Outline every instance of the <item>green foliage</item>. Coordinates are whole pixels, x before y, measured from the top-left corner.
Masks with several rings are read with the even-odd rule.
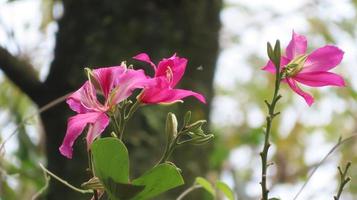
[[[227,184],[223,182],[219,181],[216,184],[217,189],[218,189],[222,192],[223,192],[226,197],[230,200],[234,200],[234,194],[233,192]]]
[[[204,189],[210,194],[214,197],[218,196],[217,195],[217,191],[219,191],[223,193],[229,200],[234,200],[234,193],[227,184],[221,181],[217,181],[214,187],[209,181],[202,177],[197,177],[195,183],[195,184],[199,185]]]
[[[136,200],[147,199],[155,196],[164,192],[168,190],[184,184],[184,180],[183,179],[178,168],[172,164],[168,163],[164,163],[157,166],[150,170],[146,173],[140,177],[131,182],[135,185],[144,185],[145,189],[134,198]]]
[[[120,140],[112,138],[104,138],[95,141],[92,146],[94,169],[95,173],[100,179],[105,180],[111,178],[114,182],[129,183],[129,161],[128,152],[124,144]]]
[[[151,198],[173,188],[183,184],[184,182],[182,177],[178,168],[171,164],[165,163],[156,166],[140,177],[131,181],[129,179],[129,161],[128,152],[124,144],[119,139],[110,137],[96,140],[92,146],[93,161],[95,173],[103,184],[105,189],[111,198],[115,200],[122,200],[133,199],[135,200]]]
[[[208,192],[214,196],[215,196],[215,191],[212,185],[209,181],[204,178],[200,177],[197,177],[196,180],[196,184],[199,184],[201,186]]]

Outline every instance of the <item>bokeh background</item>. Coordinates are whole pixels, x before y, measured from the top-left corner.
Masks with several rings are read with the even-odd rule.
[[[139,67],[148,68],[129,59],[141,51],[149,52],[156,61],[175,52],[189,59],[188,71],[181,86],[205,93],[209,100],[208,105],[202,106],[190,98],[185,104],[168,107],[151,106],[143,109],[134,120],[126,140],[130,151],[133,176],[140,174],[158,159],[164,147],[163,124],[166,111],[174,111],[180,116],[186,108],[192,110],[196,119],[209,118],[209,131],[215,134],[215,139],[208,145],[179,149],[171,158],[183,169],[187,184],[157,199],[175,199],[182,190],[190,186],[195,176],[203,176],[214,182],[219,179],[225,181],[234,189],[237,199],[242,200],[258,199],[260,194],[260,151],[263,139],[262,128],[265,122],[265,112],[264,99],[270,98],[273,87],[273,76],[260,70],[266,61],[266,42],[280,39],[283,47],[290,41],[292,30],[308,37],[309,51],[326,44],[334,44],[345,51],[343,62],[334,71],[344,76],[347,82],[347,88],[307,88],[317,99],[311,108],[284,84],[281,91],[283,97],[277,109],[283,111],[274,123],[270,158],[275,164],[269,168],[271,195],[284,199],[292,199],[305,181],[309,173],[337,142],[339,137],[348,137],[357,133],[357,72],[356,68],[357,48],[357,0],[294,0],[290,1],[276,0],[202,0],[154,1],[104,0],[100,1],[42,0],[1,0],[0,5],[0,117],[0,141],[4,142],[18,127],[18,132],[5,143],[4,149],[0,153],[0,200],[29,199],[45,185],[45,179],[39,167],[38,162],[47,164],[48,168],[76,185],[86,181],[85,167],[87,163],[82,141],[76,143],[74,160],[67,160],[60,155],[57,149],[63,138],[67,117],[73,114],[63,103],[23,122],[50,101],[78,88],[85,78],[83,67],[116,65],[125,60]],[[353,180],[347,187],[342,199],[351,200],[357,198],[357,141],[351,140],[336,151],[319,168],[298,199],[326,200],[332,199],[338,185],[337,166],[352,160],[351,176]],[[42,199],[86,199],[90,197],[76,194],[53,180]],[[211,199],[204,191],[198,190],[186,199]]]

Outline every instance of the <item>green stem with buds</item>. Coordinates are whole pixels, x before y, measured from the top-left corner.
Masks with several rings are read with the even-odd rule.
[[[268,110],[268,115],[266,118],[266,126],[264,144],[263,149],[260,154],[262,163],[261,180],[260,185],[261,183],[262,195],[262,200],[269,200],[268,195],[269,191],[267,187],[267,168],[269,167],[270,163],[268,163],[268,152],[271,145],[269,140],[270,136],[272,123],[274,118],[281,113],[277,112],[275,112],[275,108],[278,101],[281,97],[281,95],[279,95],[279,90],[282,77],[282,73],[280,71],[280,46],[279,41],[277,41],[273,50],[270,44],[268,42],[268,55],[270,59],[274,64],[276,69],[275,86],[274,93],[271,102],[269,102],[265,100]]]
[[[334,196],[334,200],[339,200],[345,186],[350,180],[351,182],[351,178],[347,176],[348,169],[350,168],[351,164],[351,162],[348,162],[344,170],[342,171],[341,167],[338,167],[338,169],[340,177],[340,181],[338,191],[336,196]]]
[[[120,139],[122,140],[127,123],[132,116],[138,109],[141,105],[142,104],[138,101],[136,101],[130,108],[129,112],[127,114],[125,109],[123,112],[123,116],[121,116],[122,120],[120,121],[123,123],[120,123],[119,128],[119,133],[118,131],[119,136],[119,140]]]

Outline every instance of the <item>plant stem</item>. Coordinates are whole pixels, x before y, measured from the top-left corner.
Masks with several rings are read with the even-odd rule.
[[[47,169],[40,163],[41,164],[39,164],[42,170],[49,175],[57,180],[71,189],[77,192],[84,194],[88,193],[93,194],[93,191],[91,190],[84,190],[76,187],[70,184],[66,181],[62,179],[56,175],[51,172]]]
[[[320,161],[317,165],[311,172],[309,176],[307,178],[305,182],[297,193],[293,199],[294,200],[298,199],[299,196],[305,188],[312,177],[318,169],[328,158],[332,153],[342,145],[349,141],[357,138],[357,134],[355,134],[343,139],[340,137],[338,141],[330,150]]]
[[[134,113],[137,111],[141,104],[139,101],[136,101],[130,108],[129,112],[126,114],[124,110],[123,115],[122,117],[121,115],[122,121],[121,119],[122,123],[119,126],[118,135],[119,133],[119,139],[122,140],[122,136],[123,137],[126,126],[127,123]]]
[[[268,115],[266,118],[266,128],[263,149],[260,154],[262,162],[261,182],[260,182],[262,190],[262,200],[268,200],[268,195],[269,191],[267,188],[267,169],[269,165],[268,160],[267,162],[268,156],[268,152],[271,145],[269,140],[270,136],[272,123],[275,116],[279,115],[281,113],[275,113],[275,108],[276,104],[281,97],[281,95],[279,95],[279,91],[282,75],[280,71],[280,62],[276,63],[274,63],[276,68],[275,87],[273,96],[271,102],[265,101],[266,104],[268,109]]]
[[[113,122],[114,126],[113,124],[115,131],[113,131],[117,134],[120,134],[120,124],[118,123],[117,116],[113,115],[111,118],[113,119],[114,123]]]
[[[351,162],[348,162],[346,166],[344,171],[341,170],[341,167],[338,167],[340,178],[339,188],[336,196],[334,196],[334,200],[339,200],[345,186],[351,179],[350,177],[346,177],[348,170],[351,165]]]
[[[50,176],[47,175],[45,171],[43,171],[45,180],[45,185],[38,191],[32,196],[31,200],[35,200],[39,198],[48,188],[50,179]]]
[[[96,177],[95,176],[93,169],[92,155],[90,150],[88,150],[88,166],[89,164],[88,168],[90,172],[92,177]],[[98,194],[96,189],[93,189],[93,195],[94,193],[93,197],[94,195],[94,200],[98,200]]]
[[[181,200],[188,194],[196,189],[201,188],[202,186],[194,184],[195,185],[193,185],[185,190],[184,192],[180,194],[180,196],[175,200]]]
[[[174,143],[173,145],[171,145],[167,148],[166,148],[164,153],[160,160],[159,161],[156,165],[156,166],[165,162],[170,156],[174,150],[175,148],[174,144],[175,145]]]

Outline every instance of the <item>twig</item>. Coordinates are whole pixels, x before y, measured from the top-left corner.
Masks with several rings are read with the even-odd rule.
[[[357,134],[356,134],[342,140],[340,137],[336,145],[333,146],[330,150],[324,157],[317,165],[312,171],[303,185],[293,199],[294,200],[296,200],[301,193],[304,189],[311,178],[317,170],[327,159],[335,150],[343,144],[350,140],[351,140],[357,137]]]
[[[32,196],[31,200],[35,200],[39,198],[47,189],[49,185],[50,178],[51,177],[47,175],[45,171],[43,171],[45,180],[45,185],[37,192]]]
[[[266,127],[264,143],[263,149],[261,153],[260,154],[262,163],[261,182],[260,182],[262,190],[262,200],[268,200],[268,195],[269,191],[267,188],[267,169],[270,164],[269,164],[267,160],[268,158],[268,152],[271,145],[269,140],[271,129],[272,124],[274,117],[280,114],[279,112],[275,113],[275,108],[276,104],[281,97],[281,95],[279,95],[279,90],[282,77],[282,72],[280,72],[280,46],[279,41],[277,41],[274,48],[274,54],[272,49],[270,43],[268,43],[268,53],[269,57],[274,64],[275,66],[276,71],[275,84],[274,93],[271,102],[265,101],[266,104],[268,109],[268,115],[266,118]]]
[[[84,190],[76,187],[72,185],[66,181],[62,179],[56,175],[51,172],[47,169],[40,163],[39,164],[40,166],[43,171],[60,182],[73,190],[80,193],[84,194],[88,193],[93,194],[93,191],[91,190]]]
[[[336,196],[334,196],[334,200],[339,200],[345,186],[350,180],[351,182],[351,177],[346,177],[347,175],[348,170],[351,165],[351,162],[348,162],[346,166],[344,171],[342,171],[341,167],[338,167],[339,174],[340,176],[340,180],[338,192]]]
[[[4,147],[6,143],[17,133],[19,129],[23,127],[27,122],[28,121],[34,117],[40,114],[57,105],[65,100],[72,92],[71,92],[56,99],[52,101],[40,108],[39,109],[39,110],[26,118],[20,123],[19,123],[14,131],[5,139],[3,141],[0,146],[0,151],[1,153]]]
[[[186,195],[195,190],[202,187],[202,186],[195,184],[193,185],[185,190],[185,191],[178,196],[176,200],[182,200]]]

